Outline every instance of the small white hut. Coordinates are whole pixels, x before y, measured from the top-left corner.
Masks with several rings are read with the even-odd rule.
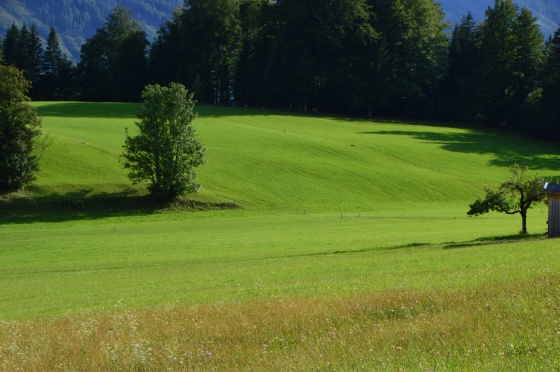
[[[547,182],[544,186],[545,191],[548,195],[548,237],[553,238],[560,237],[560,185],[556,184],[552,184]]]

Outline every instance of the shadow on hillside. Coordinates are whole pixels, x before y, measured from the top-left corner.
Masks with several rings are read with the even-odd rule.
[[[533,170],[557,168],[560,161],[560,151],[550,143],[527,139],[506,132],[492,131],[473,131],[461,133],[451,132],[446,133],[418,131],[383,131],[361,132],[361,134],[407,136],[427,142],[439,144],[442,149],[453,152],[481,154],[492,154],[496,157],[488,165],[502,166],[506,167],[516,163],[527,166]],[[548,178],[553,175],[541,175]]]
[[[254,107],[234,107],[224,106],[202,105],[198,104],[195,108],[195,112],[196,110],[201,118],[220,118],[234,116],[288,116],[299,115],[306,116],[305,112],[264,108]],[[311,113],[306,113],[311,117]]]
[[[25,224],[39,222],[50,222],[54,223],[81,220],[96,220],[110,217],[146,215],[157,213],[167,210],[192,210],[233,209],[239,207],[233,203],[208,203],[187,199],[170,203],[162,203],[147,195],[138,195],[136,190],[131,189],[116,193],[104,193],[91,195],[93,189],[84,189],[79,191],[62,194],[55,193],[43,196],[31,197],[11,197],[4,196],[0,201],[0,224]]]
[[[448,249],[467,248],[477,246],[492,245],[508,243],[534,241],[542,240],[547,239],[547,233],[541,233],[539,234],[519,234],[499,236],[490,236],[478,238],[471,241],[461,242],[450,242],[445,244],[443,248]]]
[[[133,189],[117,193],[104,193],[91,195],[92,189],[84,189],[79,191],[62,194],[54,193],[42,196],[5,198],[0,201],[0,224],[21,224],[39,222],[62,222],[74,220],[92,220],[115,216],[123,216],[154,213],[160,207],[146,195],[137,195]]]
[[[139,110],[139,105],[127,103],[107,102],[102,103],[96,102],[58,102],[40,106],[37,109],[40,117],[77,117],[100,118],[117,118],[126,119],[131,118],[135,119]]]
[[[55,102],[37,107],[38,112],[41,117],[69,117],[106,118],[137,119],[140,108],[140,104],[129,103],[107,102]],[[287,111],[273,110],[258,108],[245,108],[221,106],[201,105],[197,105],[195,109],[201,117],[215,118],[234,116],[268,116],[272,115],[281,116],[286,116],[293,115],[295,112]]]

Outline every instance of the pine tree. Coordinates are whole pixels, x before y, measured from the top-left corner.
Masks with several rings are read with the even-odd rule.
[[[36,26],[33,24],[30,29],[29,36],[27,42],[26,53],[27,67],[25,70],[26,78],[31,82],[32,86],[30,93],[32,99],[36,99],[39,98],[39,83],[43,72],[42,68],[44,51],[41,39],[38,33]]]
[[[81,59],[78,67],[81,95],[82,99],[98,101],[103,100],[110,100],[127,101],[139,96],[146,77],[146,48],[148,44],[145,32],[141,29],[140,24],[132,19],[131,11],[118,5],[109,16],[103,27],[99,29],[93,37],[87,39],[81,50]]]
[[[365,0],[346,0],[330,1],[308,0],[303,1],[286,0],[277,3],[276,9],[277,29],[268,58],[265,73],[265,82],[272,100],[291,107],[306,110],[311,107],[326,110],[347,111],[353,108],[362,108],[368,105],[368,96],[364,87],[368,85],[366,67],[362,62],[365,56],[372,57],[367,52],[374,48],[378,37],[370,22],[370,14]]]
[[[373,13],[373,26],[381,35],[386,57],[385,74],[387,94],[386,100],[390,114],[414,116],[428,115],[431,108],[431,96],[435,91],[444,77],[447,67],[448,40],[445,30],[448,26],[445,20],[445,15],[439,4],[431,0],[368,0]]]
[[[236,0],[186,0],[183,8],[174,14],[173,18],[160,29],[157,40],[152,48],[150,70],[153,81],[162,82],[174,81],[185,85],[193,92],[199,101],[208,103],[229,104],[232,98],[232,90],[234,71],[234,64],[239,48],[239,35],[240,31],[238,15],[239,5]]]
[[[20,37],[20,31],[17,25],[14,22],[11,27],[7,29],[5,37],[3,41],[4,64],[8,66],[13,65],[15,66],[18,61]]]
[[[543,48],[544,38],[537,23],[537,18],[533,16],[528,8],[523,7],[517,17],[513,27],[514,32],[516,36],[516,58],[514,62],[514,73],[516,77],[515,84],[512,88],[512,118],[511,122],[515,129],[524,131],[532,135],[537,135],[538,127],[533,124],[532,115],[533,108],[530,96],[540,89],[540,74],[544,58]]]
[[[240,3],[240,10],[239,15],[241,32],[240,37],[240,47],[235,64],[235,73],[233,87],[236,104],[245,105],[256,105],[261,106],[265,105],[264,72],[267,62],[267,58],[269,51],[270,41],[273,37],[271,30],[272,19],[268,16],[273,5],[268,0],[245,0]]]
[[[478,81],[475,75],[478,59],[478,51],[477,46],[478,34],[478,29],[472,14],[468,13],[454,28],[452,34],[449,49],[449,72],[444,84],[442,86],[443,91],[442,96],[445,101],[444,107],[447,119],[471,122],[475,120],[477,115],[476,103],[472,98],[472,94],[477,88]]]
[[[115,56],[112,62],[112,89],[116,101],[136,102],[140,100],[142,90],[146,82],[147,70],[147,59],[146,61],[148,43],[145,32],[141,31],[132,31],[117,43]]]
[[[74,83],[73,72],[74,67],[72,63],[68,58],[64,56],[61,50],[58,36],[54,27],[51,26],[47,40],[47,45],[44,53],[43,64],[43,75],[41,83],[41,94],[44,99],[49,100],[62,100],[69,99],[72,95],[73,87]]]
[[[6,32],[6,37],[3,43],[3,47],[5,55],[5,65],[12,65],[21,70],[23,70],[25,78],[31,83],[30,95],[32,99],[39,98],[39,85],[42,72],[42,60],[44,51],[41,40],[35,25],[33,25],[29,29],[25,23],[20,30],[14,23]]]
[[[482,82],[479,99],[483,109],[482,112],[484,120],[489,124],[497,126],[503,126],[515,129],[519,129],[523,121],[517,120],[524,117],[522,105],[536,86],[538,69],[540,64],[543,39],[536,24],[536,20],[525,7],[519,12],[518,7],[510,0],[495,0],[494,8],[489,8],[486,13],[486,20],[481,27],[481,34],[479,46],[480,52],[480,61],[478,78]]]
[[[166,85],[173,81],[180,81],[176,77],[178,66],[178,61],[177,54],[180,43],[181,36],[179,31],[181,23],[180,18],[184,9],[180,8],[173,13],[171,18],[161,25],[156,38],[150,47],[149,56],[149,82]]]
[[[52,76],[56,76],[59,70],[61,61],[62,61],[63,57],[59,41],[58,36],[54,27],[51,27],[48,35],[46,47],[44,55],[43,66],[43,71],[47,74],[51,74]]]
[[[546,138],[556,141],[560,140],[560,105],[558,104],[560,101],[560,29],[559,27],[548,41],[546,45],[546,52],[544,65],[542,75],[542,104],[541,117],[544,124],[544,128],[542,128],[543,134]]]
[[[92,101],[109,101],[113,100],[111,89],[110,72],[110,66],[108,60],[108,44],[106,32],[102,29],[98,29],[95,35],[87,39],[81,48],[80,55],[80,61],[77,67],[77,79],[79,86],[79,98],[83,100]]]

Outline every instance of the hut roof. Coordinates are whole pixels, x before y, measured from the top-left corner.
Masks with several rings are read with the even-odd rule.
[[[556,184],[553,184],[546,182],[544,186],[544,190],[548,193],[560,194],[560,185]]]

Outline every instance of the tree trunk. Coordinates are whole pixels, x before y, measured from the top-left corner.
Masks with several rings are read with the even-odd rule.
[[[526,224],[527,217],[527,213],[525,212],[524,214],[522,211],[521,215],[522,221],[522,227],[521,234],[527,234],[527,222]]]

